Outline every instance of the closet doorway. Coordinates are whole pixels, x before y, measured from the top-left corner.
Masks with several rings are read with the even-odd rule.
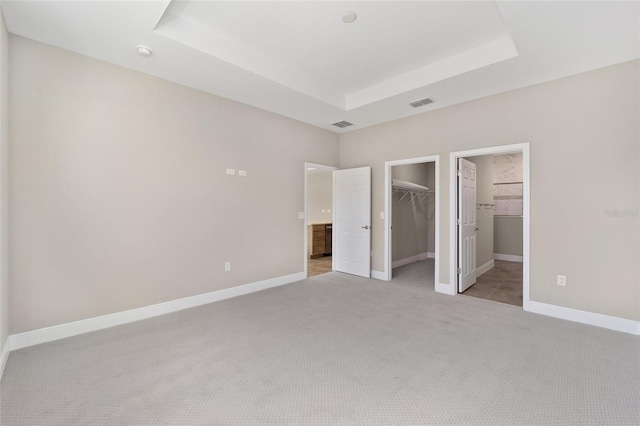
[[[529,143],[521,143],[450,153],[450,250],[452,283],[449,294],[461,294],[522,306],[524,310],[529,310],[530,294],[530,161]],[[465,242],[467,226],[473,236]],[[465,183],[473,178],[475,182],[472,186]],[[469,249],[469,242],[475,246]],[[472,196],[464,195],[472,192]]]
[[[305,163],[305,201],[304,262],[305,271],[308,277],[319,275],[332,271],[333,209],[333,171],[338,170],[336,167],[311,163]]]
[[[439,236],[439,156],[428,156],[385,162],[385,211],[380,214],[380,218],[385,220],[385,279],[389,281],[395,277],[400,278],[406,275],[425,277],[417,281],[431,286],[437,290],[439,281],[439,258],[438,254]]]
[[[458,215],[461,219],[461,225],[458,231],[459,256],[461,268],[458,280],[458,292],[470,296],[523,307],[523,156],[521,151],[512,153],[492,154],[459,158],[458,195]]]

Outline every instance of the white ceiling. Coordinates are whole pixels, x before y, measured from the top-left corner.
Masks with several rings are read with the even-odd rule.
[[[1,6],[10,32],[153,75],[245,103],[340,133],[569,75],[640,57],[640,2],[536,2],[334,1],[267,2],[137,1],[87,2],[3,0]],[[408,102],[430,96],[438,102],[418,108],[409,107]],[[135,47],[141,43],[154,49],[152,57],[138,57]],[[345,11],[355,11],[359,18],[350,25],[340,20]],[[330,123],[345,120],[355,125],[341,130]]]

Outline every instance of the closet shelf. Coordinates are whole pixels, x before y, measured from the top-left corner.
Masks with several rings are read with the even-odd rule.
[[[427,187],[411,182],[393,179],[392,182],[392,194],[403,194],[399,201],[399,202],[403,200],[407,195],[411,195],[410,196],[409,202],[413,204],[415,199],[422,201],[431,194],[434,192]]]

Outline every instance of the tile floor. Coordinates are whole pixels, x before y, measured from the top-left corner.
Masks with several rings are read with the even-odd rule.
[[[321,257],[308,260],[308,277],[310,277],[326,273],[332,271],[332,257],[330,256]]]
[[[522,263],[495,260],[495,267],[476,278],[477,282],[463,293],[465,295],[518,306],[522,306],[523,300],[523,278]]]

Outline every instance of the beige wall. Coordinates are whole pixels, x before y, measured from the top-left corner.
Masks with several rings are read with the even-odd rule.
[[[373,217],[377,218],[384,205],[384,161],[441,154],[440,181],[440,282],[449,284],[449,152],[524,142],[531,143],[531,300],[635,320],[640,320],[640,286],[638,237],[640,230],[638,216],[606,217],[605,209],[638,209],[640,176],[639,151],[639,97],[640,61],[633,61],[577,75],[346,133],[340,137],[340,167],[345,168],[371,165],[372,169],[372,192]],[[383,271],[383,221],[375,218],[372,233],[373,269]],[[567,287],[556,286],[556,274],[567,275]]]
[[[309,173],[307,176],[307,220],[309,224],[318,223],[329,223],[332,221],[333,199],[333,172],[325,172],[321,173]]]
[[[403,194],[397,193],[392,196],[392,220],[393,224],[392,239],[392,261],[398,261],[434,250],[435,233],[434,208],[435,204],[433,195],[426,197],[421,201],[416,198],[412,204],[408,195],[401,200]],[[407,181],[432,188],[435,180],[435,168],[434,163],[421,163],[417,164],[392,166],[392,179]]]
[[[493,260],[494,246],[494,233],[493,208],[484,206],[476,207],[476,221],[478,230],[476,234],[476,267],[480,267]],[[482,155],[484,156],[467,157],[466,159],[472,162],[476,165],[476,204],[493,204],[493,155]]]
[[[11,333],[21,332],[143,306],[303,271],[303,221],[297,217],[304,208],[304,161],[336,166],[338,158],[338,135],[278,115],[23,38],[13,36],[10,47],[11,95],[10,169]],[[225,168],[246,169],[248,177],[225,175]],[[232,272],[224,273],[223,262],[232,262]]]
[[[0,13],[0,352],[2,351],[9,335],[9,269],[8,258],[9,240],[8,219],[9,159],[8,153],[9,137],[8,119],[9,103],[9,36],[1,10]]]

